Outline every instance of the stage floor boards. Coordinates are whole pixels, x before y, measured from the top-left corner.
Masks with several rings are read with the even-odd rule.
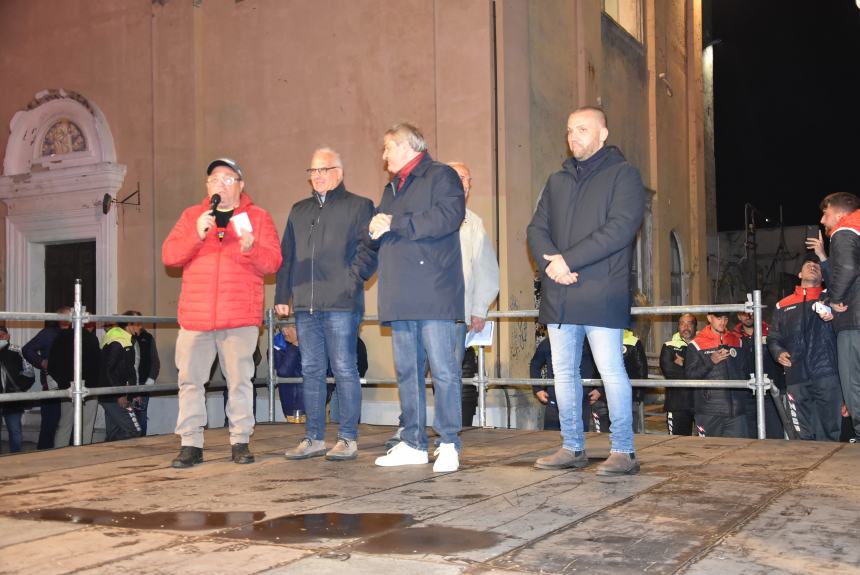
[[[0,457],[0,573],[176,574],[370,574],[674,573],[755,574],[860,573],[860,445],[824,443],[636,435],[636,446],[643,468],[638,476],[604,479],[594,474],[597,462],[608,455],[608,436],[588,434],[587,447],[593,465],[578,471],[545,471],[532,468],[534,459],[559,447],[558,432],[496,429],[464,430],[460,471],[434,475],[431,465],[384,468],[374,466],[393,428],[361,425],[360,457],[354,462],[286,461],[282,452],[302,438],[303,425],[259,424],[251,444],[258,461],[250,465],[233,465],[225,429],[206,431],[205,463],[182,471],[169,466],[179,447],[174,435]]]

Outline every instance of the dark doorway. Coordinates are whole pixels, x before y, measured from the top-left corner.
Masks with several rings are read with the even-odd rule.
[[[96,241],[85,241],[83,242],[45,245],[45,312],[52,312],[61,307],[73,305],[75,280],[80,278],[82,283],[81,295],[82,303],[90,313],[96,312]]]

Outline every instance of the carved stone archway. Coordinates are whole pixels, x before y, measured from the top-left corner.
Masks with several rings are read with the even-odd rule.
[[[115,209],[105,216],[101,211],[102,199],[105,193],[115,197],[124,180],[126,167],[117,163],[113,139],[106,119],[96,105],[79,94],[63,90],[47,90],[38,94],[26,107],[15,114],[10,123],[10,134],[0,178],[0,198],[7,206],[6,231],[6,309],[10,311],[44,311],[45,280],[44,271],[45,246],[54,243],[96,240],[96,299],[99,313],[115,313],[117,302],[117,238]]]

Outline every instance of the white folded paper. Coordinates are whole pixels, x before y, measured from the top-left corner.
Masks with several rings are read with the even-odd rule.
[[[246,212],[241,212],[241,213],[234,215],[230,220],[237,235],[241,237],[245,232],[252,233],[253,231],[252,225]]]
[[[477,332],[473,330],[467,332],[465,343],[466,348],[473,346],[492,346],[493,342],[494,321],[487,321],[481,331]]]

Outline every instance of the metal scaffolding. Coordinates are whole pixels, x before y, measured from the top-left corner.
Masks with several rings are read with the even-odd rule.
[[[114,395],[127,393],[142,394],[178,390],[178,383],[109,387],[86,387],[82,380],[81,335],[84,324],[90,322],[115,322],[128,321],[129,317],[122,315],[89,315],[81,304],[81,287],[79,279],[75,286],[75,301],[70,315],[47,313],[0,312],[0,320],[13,321],[69,321],[74,331],[74,380],[69,390],[45,391],[0,394],[0,403],[26,400],[35,401],[51,398],[71,398],[74,404],[74,446],[82,445],[82,411],[84,399],[89,396]],[[749,380],[630,380],[634,387],[654,388],[661,387],[737,389],[751,389],[756,396],[757,434],[759,439],[765,439],[765,394],[772,389],[771,381],[764,375],[762,345],[754,345],[755,369]],[[762,316],[761,291],[754,291],[743,304],[635,307],[630,310],[633,315],[668,315],[688,313],[706,313],[715,311],[752,313],[754,320],[754,337],[756,342],[762,342]],[[482,345],[478,350],[478,376],[462,382],[478,387],[478,420],[480,426],[486,427],[486,393],[488,386],[555,385],[552,379],[532,379],[488,377],[486,373],[485,349]],[[279,383],[294,384],[301,383],[301,378],[281,378],[276,376],[272,359],[275,328],[293,321],[277,319],[272,308],[265,310],[264,321],[269,360],[267,377],[255,379],[255,386],[267,386],[269,399],[268,422],[275,422],[275,388]],[[537,318],[537,310],[489,312],[489,319],[522,321],[527,318]],[[134,321],[146,324],[177,324],[177,318],[172,316],[135,316]],[[361,385],[368,386],[398,384],[394,378],[361,378]],[[582,382],[592,386],[602,386],[601,380],[587,379]],[[365,316],[363,321],[379,321],[375,316]]]

